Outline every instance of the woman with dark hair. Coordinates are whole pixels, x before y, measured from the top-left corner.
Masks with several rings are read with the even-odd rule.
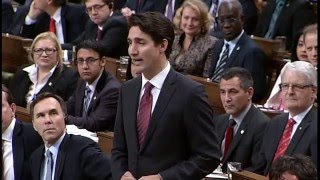
[[[308,61],[308,58],[307,53],[305,49],[304,39],[303,36],[303,32],[301,31],[299,31],[294,38],[292,43],[291,54],[291,62],[293,62],[299,60],[304,61]]]

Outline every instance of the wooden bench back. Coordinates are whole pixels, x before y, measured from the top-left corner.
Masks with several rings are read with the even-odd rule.
[[[211,81],[206,78],[194,76],[192,75],[186,75],[188,76],[195,81],[204,85],[205,90],[208,96],[208,100],[210,105],[214,111],[214,113],[221,114],[225,113],[225,111],[220,98],[220,92],[218,84]]]
[[[20,67],[25,64],[29,64],[28,55],[27,49],[31,46],[33,40],[31,39],[27,39],[17,36],[2,33],[2,71],[10,72],[11,73],[15,73],[18,67]]]

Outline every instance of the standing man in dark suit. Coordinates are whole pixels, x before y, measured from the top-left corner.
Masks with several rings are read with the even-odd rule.
[[[254,85],[253,87],[255,91],[253,97],[253,103],[257,102],[263,98],[265,94],[266,84],[266,76],[265,72],[264,65],[266,58],[265,54],[260,48],[244,31],[242,26],[243,24],[243,12],[242,7],[239,1],[235,0],[229,0],[225,1],[222,1],[219,7],[217,20],[221,30],[223,34],[224,39],[217,41],[213,49],[211,65],[207,64],[209,71],[208,77],[214,82],[218,82],[222,72],[226,69],[232,67],[242,67],[250,71],[254,81]]]
[[[106,130],[113,131],[116,116],[117,106],[120,84],[116,78],[105,70],[105,51],[103,47],[100,43],[93,40],[85,40],[76,47],[76,56],[75,63],[81,78],[79,80],[75,91],[68,101],[68,115],[67,124],[73,124],[80,128],[83,128],[93,132]]]
[[[260,174],[268,174],[271,164],[276,160],[283,155],[287,155],[291,156],[297,154],[301,154],[310,157],[317,167],[317,142],[318,144],[317,133],[318,122],[317,115],[317,108],[313,105],[317,96],[317,72],[311,63],[303,61],[296,61],[286,65],[282,73],[280,87],[282,98],[289,112],[277,116],[271,120],[266,128],[259,157],[255,162],[256,162],[250,170]]]
[[[4,164],[3,169],[3,180],[29,180],[31,176],[30,171],[30,167],[28,163],[31,153],[42,144],[41,137],[33,130],[32,124],[24,123],[19,120],[15,118],[16,105],[14,103],[13,97],[11,93],[8,88],[2,85],[2,145],[2,156]]]
[[[88,18],[83,5],[66,3],[66,0],[52,0],[48,1],[42,0],[34,0],[31,4],[30,9],[23,9],[29,11],[26,17],[20,17],[25,19],[24,25],[20,28],[23,28],[19,31],[21,32],[20,36],[26,37],[32,39],[42,32],[49,31],[54,32],[57,36],[59,40],[60,44],[70,43],[76,39],[83,31]],[[22,15],[26,13],[21,13]]]
[[[66,134],[66,128],[65,121],[67,118],[67,110],[65,102],[58,96],[51,93],[43,93],[31,104],[30,111],[32,118],[34,129],[39,133],[43,140],[44,145],[35,150],[31,156],[30,161],[32,180],[48,179],[65,180],[104,180],[111,179],[110,162],[109,158],[103,153],[95,142],[88,138],[81,136]]]
[[[227,162],[240,162],[243,169],[250,167],[255,160],[259,153],[261,145],[264,130],[270,118],[258,109],[252,104],[252,97],[254,92],[253,85],[253,80],[249,71],[243,68],[237,67],[233,67],[224,71],[219,84],[221,101],[227,114],[225,114],[218,116],[216,126],[217,135],[221,149],[221,153],[222,167],[223,171],[226,171],[226,166]]]
[[[254,35],[270,39],[275,39],[276,36],[286,36],[286,49],[290,50],[293,41],[293,37],[295,37],[299,31],[301,31],[305,26],[316,22],[316,16],[313,11],[311,4],[310,6],[310,1],[304,0],[273,0],[268,2],[264,8],[258,22],[255,30]]]
[[[172,24],[164,15],[157,12],[145,12],[147,13],[133,14],[129,21],[129,31],[128,40],[129,46],[128,51],[133,63],[136,67],[137,72],[143,74],[123,84],[120,93],[117,116],[114,133],[114,142],[112,152],[112,171],[114,179],[142,179],[146,180],[157,179],[165,179],[188,180],[201,179],[214,170],[219,164],[219,150],[216,135],[214,130],[213,113],[204,90],[204,87],[172,69],[168,60],[171,51],[174,38],[174,32]]]
[[[122,16],[115,15],[113,9],[114,4],[114,0],[85,0],[86,10],[91,20],[88,21],[83,32],[72,44],[76,45],[87,39],[92,39],[101,42],[106,51],[107,57],[120,58],[120,56],[128,55],[127,48],[128,48],[127,44],[128,26],[125,18]]]

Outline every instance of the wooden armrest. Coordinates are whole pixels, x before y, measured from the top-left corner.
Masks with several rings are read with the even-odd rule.
[[[232,179],[235,180],[268,180],[269,178],[265,176],[260,175],[249,171],[243,170],[239,172],[232,172]]]
[[[98,144],[102,151],[111,156],[111,151],[113,147],[113,144],[114,132],[97,132],[98,140]]]

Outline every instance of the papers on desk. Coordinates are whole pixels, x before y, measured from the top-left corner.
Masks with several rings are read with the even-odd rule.
[[[98,142],[98,138],[96,133],[88,131],[89,130],[83,129],[79,129],[77,126],[73,125],[66,125],[67,133],[70,134],[79,135],[90,138],[91,139],[96,142]]]
[[[228,175],[222,172],[221,165],[221,163],[212,173],[206,176],[206,178],[211,179],[209,178],[216,179],[228,179]]]

